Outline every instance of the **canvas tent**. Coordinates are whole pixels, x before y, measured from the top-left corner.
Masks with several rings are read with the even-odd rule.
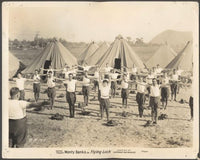
[[[165,44],[160,46],[158,50],[154,53],[152,57],[145,63],[148,68],[150,68],[154,67],[158,64],[161,66],[159,67],[165,68],[168,63],[169,65],[169,61],[170,63],[171,61],[177,54],[166,42]]]
[[[79,58],[79,64],[83,64],[85,60],[89,58],[97,49],[99,47],[95,42],[91,42],[88,46],[83,52],[83,54],[82,52]]]
[[[49,42],[45,48],[38,57],[35,58],[32,62],[23,72],[24,73],[34,73],[35,69],[46,68],[50,67],[48,66],[50,65],[55,69],[60,69],[64,67],[66,65],[70,66],[75,65],[77,65],[77,59],[71,54],[69,50],[62,45],[59,41],[55,40],[52,40],[54,41]]]
[[[101,67],[99,68],[105,67],[108,62],[108,64],[109,66],[114,67],[116,66],[116,63],[118,63],[122,66],[129,67],[129,68],[133,67],[133,65],[134,63],[136,67],[141,68],[145,68],[144,64],[143,63],[139,57],[132,49],[124,38],[120,35],[116,37],[115,40],[110,46],[104,54],[98,61],[97,64]]]
[[[16,74],[20,67],[20,62],[13,54],[9,52],[9,78],[11,78],[16,75]]]
[[[180,53],[165,67],[168,69],[173,69],[178,67],[183,70],[188,71],[192,71],[193,59],[193,53],[192,42],[189,41]]]
[[[102,57],[109,47],[109,44],[105,42],[103,42],[100,46],[91,56],[86,59],[85,58],[85,63],[87,63],[89,65],[95,65],[101,57]]]

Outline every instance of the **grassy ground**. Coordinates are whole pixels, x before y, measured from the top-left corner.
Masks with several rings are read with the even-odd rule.
[[[42,111],[34,111],[33,108],[27,110],[28,124],[28,138],[25,147],[120,147],[165,147],[169,148],[176,147],[192,147],[192,121],[189,121],[190,117],[190,110],[188,104],[181,104],[177,102],[169,102],[167,110],[159,110],[160,114],[164,113],[168,115],[168,119],[158,121],[158,126],[143,127],[147,120],[150,120],[150,110],[145,109],[143,119],[138,118],[138,112],[137,105],[135,101],[135,94],[131,94],[128,100],[129,108],[125,109],[125,110],[121,108],[121,100],[120,95],[111,100],[110,117],[118,123],[118,125],[113,127],[109,127],[105,125],[107,119],[100,120],[99,113],[99,101],[90,101],[86,110],[91,113],[87,116],[81,115],[81,109],[76,107],[75,118],[69,118],[69,110],[65,98],[56,98],[55,107],[51,110],[45,109]],[[186,89],[181,89],[181,91],[177,98],[179,102],[181,98],[188,101],[191,92],[191,88]],[[26,95],[25,98],[33,101],[32,84],[28,81],[25,86]],[[61,113],[64,117],[63,121],[51,120],[50,116],[56,113]],[[46,88],[46,84],[43,84],[41,90],[40,101],[47,100],[47,95],[43,93]],[[65,94],[64,87],[59,88],[61,89],[57,89],[57,96]],[[77,102],[83,102],[83,95],[77,95]],[[128,117],[124,117],[120,114],[124,111],[129,112]],[[15,86],[15,82],[10,82],[10,87]],[[92,90],[91,95],[94,94]]]

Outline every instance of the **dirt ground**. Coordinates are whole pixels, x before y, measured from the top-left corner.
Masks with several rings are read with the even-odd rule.
[[[98,100],[94,101],[89,101],[89,106],[85,109],[91,113],[88,115],[81,115],[81,109],[77,107],[75,113],[75,118],[69,118],[69,112],[68,105],[66,102],[65,96],[61,98],[56,98],[55,107],[51,110],[45,109],[41,111],[35,111],[34,108],[27,109],[27,116],[28,120],[27,124],[28,128],[28,135],[25,147],[99,147],[156,147],[164,147],[168,148],[179,147],[192,147],[192,126],[193,122],[189,121],[190,117],[190,109],[187,103],[182,104],[178,102],[181,99],[188,101],[191,93],[192,93],[191,88],[181,89],[177,97],[177,102],[173,101],[170,101],[166,110],[159,109],[159,114],[163,113],[168,115],[168,118],[164,120],[159,120],[157,125],[155,126],[144,127],[147,120],[151,120],[150,114],[152,110],[144,109],[144,118],[139,118],[137,105],[135,99],[135,94],[130,94],[128,101],[129,108],[125,109],[121,109],[121,100],[120,95],[111,100],[110,116],[112,120],[116,121],[118,125],[116,126],[106,126],[106,115],[104,115],[104,119],[100,121],[99,104]],[[33,101],[32,82],[26,82],[25,89],[26,94],[25,98]],[[45,84],[42,84],[41,92],[39,101],[47,100],[47,96],[44,92],[47,87]],[[56,113],[63,114],[64,118],[62,121],[57,120],[51,120],[50,116]],[[58,88],[60,85],[57,86],[57,96],[65,93],[64,87]],[[77,95],[77,102],[83,102],[83,95]],[[128,116],[124,117],[120,114],[124,111],[128,112]],[[10,87],[15,86],[15,82],[10,81]],[[92,90],[90,98],[92,100],[94,94]],[[79,86],[78,90],[80,90]],[[119,94],[120,90],[118,90]]]

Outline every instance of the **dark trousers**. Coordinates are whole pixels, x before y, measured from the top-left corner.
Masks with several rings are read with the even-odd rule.
[[[129,90],[127,89],[123,89],[123,87],[121,91],[122,105],[126,105],[127,107],[127,101],[129,94]]]
[[[94,90],[95,92],[99,90],[99,82],[96,80],[94,80]]]
[[[55,87],[49,88],[51,87],[48,87],[47,92],[48,97],[49,97],[51,109],[54,105],[56,93],[56,91]]]
[[[22,148],[26,142],[27,134],[27,130],[26,121],[27,121],[26,117],[21,119],[15,120],[9,119],[9,147],[10,147],[14,148],[12,147]]]
[[[111,94],[114,98],[116,94],[117,82],[116,81],[112,81],[111,84]]]
[[[66,92],[66,98],[67,102],[69,105],[69,107],[70,117],[74,117],[75,115],[75,110],[76,96],[75,92]]]
[[[161,100],[163,104],[163,106],[165,102],[165,107],[164,108],[166,109],[168,101],[169,93],[169,88],[167,87],[162,87],[161,90]]]
[[[153,122],[157,122],[158,111],[159,105],[159,101],[160,101],[159,97],[150,97],[150,101],[151,111],[152,120]]]
[[[105,109],[107,117],[107,121],[109,121],[109,111],[110,103],[109,99],[102,99],[101,97],[100,102],[100,109],[101,119],[103,119],[104,111]]]
[[[174,96],[174,100],[176,100],[177,90],[177,83],[172,83],[170,87],[171,87],[171,98],[172,100]]]
[[[19,100],[24,100],[25,98],[25,91],[24,90],[20,90],[20,95]]]
[[[193,118],[193,98],[194,97],[190,96],[189,101],[190,110],[191,114],[191,118]]]
[[[143,116],[143,112],[144,108],[143,106],[145,102],[145,94],[143,93],[139,93],[139,91],[136,95],[136,100],[138,104],[138,106],[139,116],[142,117]]]
[[[33,83],[33,90],[36,103],[37,102],[39,98],[40,90],[40,83]]]
[[[84,102],[86,105],[87,106],[88,106],[89,92],[89,88],[90,90],[89,86],[83,86],[82,89],[83,94],[84,98]]]

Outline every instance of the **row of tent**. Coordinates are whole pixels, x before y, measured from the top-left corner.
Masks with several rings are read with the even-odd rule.
[[[81,55],[77,58],[74,57],[71,52],[58,41],[56,40],[49,42],[40,55],[33,60],[33,61],[21,72],[25,74],[30,73],[34,73],[35,69],[38,69],[48,67],[50,63],[53,68],[59,69],[64,67],[66,65],[70,66],[80,64],[94,65],[98,64],[100,67],[104,67],[108,63],[109,66],[114,67],[115,65],[115,59],[120,59],[121,65],[130,68],[134,65],[139,68],[150,68],[159,64],[162,68],[166,68],[170,69],[179,67],[184,70],[192,70],[193,54],[192,46],[192,42],[188,42],[181,52],[177,54],[168,44],[163,45],[159,47],[159,48],[148,61],[144,64],[137,54],[136,54],[128,43],[123,37],[119,35],[115,39],[113,43],[109,45],[109,44],[105,42],[98,46],[95,42],[91,42]],[[10,53],[9,60],[10,78],[17,72],[18,68],[19,60]],[[12,62],[15,61],[15,63]]]

